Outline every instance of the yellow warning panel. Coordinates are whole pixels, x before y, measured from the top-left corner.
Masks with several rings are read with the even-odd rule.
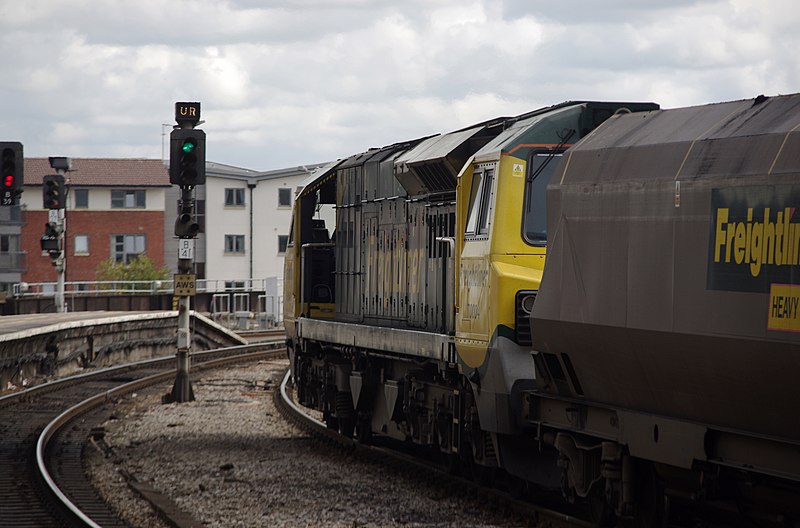
[[[776,284],[772,284],[770,288],[768,323],[768,330],[800,332],[800,285]]]
[[[194,296],[196,293],[196,276],[193,274],[174,274],[174,296]]]

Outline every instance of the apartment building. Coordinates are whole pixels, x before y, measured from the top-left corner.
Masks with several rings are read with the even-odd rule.
[[[66,261],[66,282],[97,281],[96,271],[99,264],[106,259],[127,262],[141,255],[147,255],[157,267],[164,266],[165,216],[165,193],[170,186],[168,173],[160,159],[142,159],[72,158],[71,170],[65,174],[69,190],[67,198],[65,251]],[[48,254],[41,251],[41,237],[44,233],[49,211],[43,207],[42,184],[44,175],[55,174],[47,158],[25,158],[25,189],[20,200],[20,232],[19,249],[25,256],[20,280],[31,283],[56,281],[56,272]]]
[[[289,235],[292,208],[295,196],[305,179],[323,164],[315,164],[261,172],[257,172],[208,162],[206,172],[206,180],[204,201],[205,223],[201,226],[204,232],[204,246],[203,255],[206,279],[218,281],[238,282],[249,279],[257,280],[283,276],[283,260]]]

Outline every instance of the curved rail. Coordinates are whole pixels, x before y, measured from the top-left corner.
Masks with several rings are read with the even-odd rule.
[[[175,376],[174,369],[132,381],[86,399],[63,412],[46,426],[39,436],[36,447],[36,470],[47,489],[76,521],[92,528],[101,528],[64,494],[51,475],[46,463],[46,453],[50,441],[72,420],[109,400],[114,397],[135,391],[147,386],[168,380]],[[265,350],[243,353],[205,361],[192,367],[196,370],[205,370],[228,364],[259,359],[279,350],[275,345],[283,346],[283,339],[249,345],[245,345],[194,353],[193,359],[226,352],[268,348]],[[147,360],[94,372],[87,375],[81,375],[82,380],[91,375],[96,376],[110,371],[123,370],[138,366],[152,366],[167,361],[175,362],[174,357]],[[70,377],[59,382],[76,381]]]
[[[429,475],[444,479],[451,483],[463,486],[491,500],[502,504],[524,516],[548,521],[550,526],[591,528],[596,525],[571,514],[562,512],[517,499],[505,492],[478,484],[470,480],[456,476],[418,457],[389,448],[362,444],[353,439],[345,437],[328,428],[325,423],[314,418],[292,400],[287,390],[287,386],[291,377],[291,371],[288,369],[280,386],[280,411],[297,422],[304,422],[318,434],[346,448],[355,448],[374,457],[379,463],[409,465],[424,471]]]
[[[326,424],[324,422],[317,420],[309,415],[295,403],[293,399],[289,395],[286,389],[286,387],[291,377],[291,371],[288,369],[280,386],[280,390],[281,396],[285,404],[289,406],[296,414],[304,417],[308,421],[313,423],[322,428],[326,428]]]

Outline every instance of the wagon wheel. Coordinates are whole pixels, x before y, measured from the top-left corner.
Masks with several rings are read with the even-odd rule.
[[[666,528],[669,515],[669,505],[668,500],[664,493],[664,487],[651,462],[639,462],[636,467],[637,498],[636,509],[633,526],[637,528]]]
[[[607,499],[605,492],[605,480],[600,480],[593,485],[589,493],[588,498],[591,516],[593,521],[599,526],[604,527],[613,526],[614,522],[614,509]]]

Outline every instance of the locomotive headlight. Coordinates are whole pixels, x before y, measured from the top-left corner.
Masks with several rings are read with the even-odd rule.
[[[537,294],[529,294],[522,296],[520,302],[520,306],[522,310],[525,314],[530,315],[532,312],[536,295]]]
[[[515,321],[517,342],[519,345],[528,346],[532,344],[532,339],[530,318],[533,308],[537,292],[533,291],[518,291],[515,297]]]

